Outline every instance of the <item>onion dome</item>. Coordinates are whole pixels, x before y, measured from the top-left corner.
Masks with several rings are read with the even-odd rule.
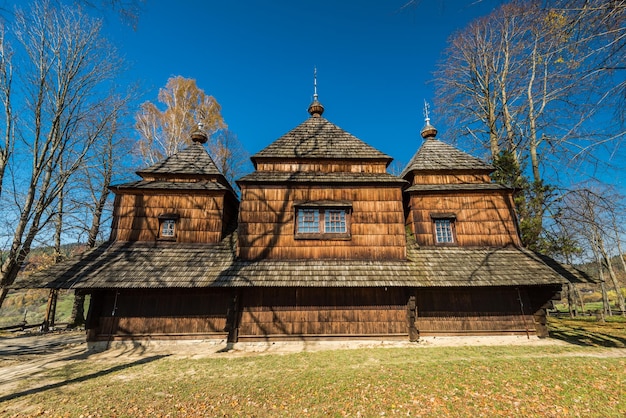
[[[438,132],[436,128],[430,124],[429,120],[427,119],[425,126],[422,128],[421,132],[421,136],[425,139],[434,139],[436,136]]]
[[[324,110],[324,108],[322,104],[316,99],[318,98],[314,98],[313,102],[310,104],[308,110],[309,114],[313,117],[319,117],[323,114]]]
[[[206,143],[208,140],[207,134],[203,131],[202,127],[202,123],[198,123],[198,125],[192,130],[191,135],[191,139],[193,143],[197,143],[202,144]]]

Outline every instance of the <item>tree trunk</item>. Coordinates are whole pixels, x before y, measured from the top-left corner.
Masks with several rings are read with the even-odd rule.
[[[70,328],[82,327],[85,323],[84,309],[85,295],[82,291],[74,291],[74,297],[73,306],[71,314],[70,322],[68,326]]]
[[[569,314],[570,314],[570,318],[573,318],[577,316],[577,310],[575,302],[575,293],[574,286],[576,286],[572,283],[568,283],[568,295],[567,295]]]
[[[2,306],[5,299],[9,291],[9,287],[7,286],[2,285],[0,288],[0,307]]]
[[[614,219],[614,229],[616,237],[616,241],[618,252],[619,259],[621,263],[623,271],[626,275],[626,262],[624,259],[624,255],[622,251],[621,244],[621,240],[619,235],[619,231],[616,223]],[[621,288],[617,290],[618,294],[618,297],[621,296],[623,301],[624,297],[622,291],[621,293]],[[621,308],[623,317],[624,316],[626,316],[626,311],[624,311],[624,308]]]
[[[61,250],[62,244],[63,219],[64,203],[64,197],[65,191],[61,191],[58,197],[57,206],[57,210],[55,226],[54,243],[54,263],[58,263],[62,261],[64,257]],[[60,164],[62,167],[62,157],[60,160]]]
[[[620,285],[608,256],[602,239],[600,239],[598,243],[599,245],[599,249],[601,253],[604,265],[607,269],[612,282],[613,286],[616,291],[616,294],[619,310],[623,312],[626,311],[626,305],[624,300],[624,296],[622,295]]]
[[[603,307],[603,316],[612,316],[612,313],[608,296],[604,279],[602,276],[600,286],[601,284],[601,288]],[[599,268],[602,269],[602,267]]]
[[[585,311],[584,301],[579,291],[578,286],[577,288],[574,284],[574,290],[576,297],[577,300],[580,307],[580,313],[584,315]]]

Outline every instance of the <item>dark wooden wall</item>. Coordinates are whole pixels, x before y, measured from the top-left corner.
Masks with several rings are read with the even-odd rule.
[[[243,295],[241,301],[243,307],[239,322],[239,340],[263,340],[269,338],[285,338],[292,339],[307,338],[364,337],[403,338],[408,339],[407,310],[408,292],[403,288],[285,288],[247,290]]]
[[[153,192],[142,192],[142,194],[118,194],[115,199],[112,226],[111,239],[121,241],[153,241],[157,239],[159,232],[159,215],[172,213],[180,215],[176,227],[176,242],[187,242],[213,243],[221,240],[224,227],[224,192],[192,195],[188,190],[183,193],[158,194]],[[237,210],[236,202],[232,198],[228,208],[229,212]]]
[[[350,186],[334,187],[301,185],[289,187],[285,186],[245,185],[242,191],[239,219],[239,256],[244,259],[269,258],[300,259],[372,259],[381,260],[406,258],[406,239],[401,191],[400,187]],[[351,238],[346,240],[330,240],[294,239],[294,205],[295,201],[352,201],[351,228]]]
[[[232,303],[233,291],[218,289],[120,289],[119,291],[111,290],[100,290],[92,294],[87,322],[88,340],[103,340],[125,338],[138,338],[147,337],[160,339],[177,338],[197,338],[208,337],[225,339],[228,334],[225,330],[228,310]]]
[[[417,327],[421,336],[438,335],[504,334],[508,333],[527,334],[546,336],[548,331],[541,324],[541,314],[542,306],[551,299],[557,289],[548,286],[544,286],[516,288],[512,287],[456,288],[431,288],[417,289]]]
[[[166,339],[188,339],[209,338],[236,341],[251,341],[285,339],[379,338],[384,339],[408,339],[413,336],[446,335],[523,334],[547,336],[545,309],[550,301],[559,291],[556,286],[517,287],[456,288],[300,288],[192,289],[157,289],[101,290],[93,292],[87,320],[88,341],[140,338]]]
[[[455,224],[455,231],[456,243],[460,246],[494,246],[521,245],[516,225],[514,205],[510,191],[492,191],[454,192],[443,193],[439,192],[424,192],[414,193],[410,196],[407,222],[415,236],[417,244],[425,246],[435,246],[435,241],[432,214],[443,213],[452,213],[456,215]]]

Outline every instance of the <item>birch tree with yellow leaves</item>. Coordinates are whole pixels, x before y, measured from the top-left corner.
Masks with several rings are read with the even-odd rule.
[[[137,150],[142,161],[148,166],[174,154],[183,148],[191,144],[190,133],[200,123],[208,137],[226,128],[221,112],[221,107],[214,97],[206,94],[203,90],[198,87],[195,80],[177,76],[169,79],[165,87],[159,90],[158,101],[165,108],[161,110],[157,104],[147,101],[142,104],[135,117],[136,122],[135,126],[140,136],[137,146]]]

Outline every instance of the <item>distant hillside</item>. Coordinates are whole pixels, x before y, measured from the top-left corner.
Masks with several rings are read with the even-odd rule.
[[[38,324],[42,322],[45,316],[49,292],[49,289],[23,289],[10,291],[0,310],[0,327],[18,324],[25,320],[29,324]],[[53,247],[47,246],[32,249],[18,277],[24,277],[36,271],[40,271],[54,264],[55,255]],[[61,291],[57,303],[56,323],[66,322],[70,319],[73,302],[73,291]],[[81,253],[89,248],[84,244],[72,243],[61,246],[61,257],[65,259]]]

